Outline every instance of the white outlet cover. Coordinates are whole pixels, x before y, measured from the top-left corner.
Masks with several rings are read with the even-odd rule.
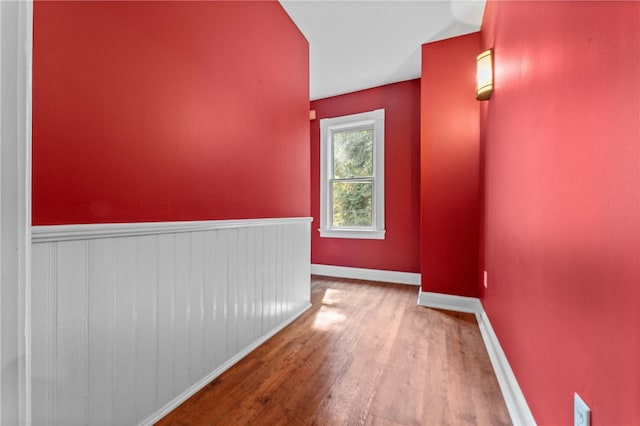
[[[590,426],[590,410],[586,403],[581,399],[577,393],[574,393],[574,426]]]

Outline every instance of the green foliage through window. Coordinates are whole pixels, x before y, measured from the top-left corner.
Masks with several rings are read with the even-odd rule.
[[[370,128],[352,131],[337,132],[333,134],[334,178],[344,178],[372,176],[373,172],[373,130]]]
[[[334,133],[332,138],[333,144],[333,176],[331,190],[332,208],[332,226],[337,227],[372,227],[373,153],[373,128],[364,128],[362,129],[350,130]]]
[[[372,202],[371,192],[372,186],[371,182],[342,182],[338,181],[333,183],[333,225],[336,227],[372,227]]]

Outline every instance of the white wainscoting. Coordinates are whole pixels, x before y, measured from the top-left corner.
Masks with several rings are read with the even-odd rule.
[[[151,423],[162,416],[310,307],[310,218],[285,219],[81,226],[33,227],[32,264],[32,419],[34,424],[61,425],[117,425]]]

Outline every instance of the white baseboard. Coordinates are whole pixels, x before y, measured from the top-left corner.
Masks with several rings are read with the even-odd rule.
[[[418,305],[432,308],[477,314],[483,311],[483,308],[479,299],[477,298],[467,297],[429,292],[424,292],[420,289],[418,300]]]
[[[289,318],[281,323],[269,332],[254,342],[238,353],[232,358],[203,378],[166,405],[160,410],[141,422],[140,425],[152,425],[156,423],[212,381],[237,363],[257,348],[290,324],[313,305],[309,304],[301,309]]]
[[[419,286],[421,282],[421,274],[415,273],[393,271],[369,269],[317,264],[311,264],[311,274],[334,277],[365,280],[385,282],[413,285]]]
[[[475,298],[419,291],[418,305],[432,308],[450,310],[460,312],[475,313],[482,337],[504,398],[506,406],[514,426],[534,426],[536,423],[502,348],[479,299]]]
[[[530,410],[514,374],[504,353],[497,337],[491,325],[487,315],[483,309],[481,313],[475,313],[481,333],[495,373],[505,401],[509,414],[514,425],[531,426],[537,425]]]

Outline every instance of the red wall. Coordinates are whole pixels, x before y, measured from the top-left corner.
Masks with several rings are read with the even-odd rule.
[[[308,44],[278,2],[34,2],[33,152],[33,221],[34,225],[82,223],[193,220],[264,217],[309,216]]]
[[[422,45],[421,123],[421,253],[422,291],[477,297],[477,283],[479,235],[479,103],[475,99],[475,59],[480,50],[480,33],[476,33]]]
[[[419,272],[419,185],[420,79],[383,86],[339,96],[313,101],[310,107],[316,110],[317,119],[311,122],[311,209],[314,220],[312,224],[312,263],[407,272]],[[320,238],[318,230],[320,203],[319,187],[320,163],[320,138],[319,119],[334,117],[369,111],[380,108],[385,108],[385,219],[386,235],[384,240],[364,240],[333,238]]]
[[[489,284],[482,301],[536,419],[540,425],[572,424],[573,392],[578,392],[592,409],[592,425],[640,425],[640,2],[527,2],[489,1],[482,29],[484,46],[494,47],[496,88],[491,100],[483,105],[482,123],[485,172],[484,255]]]

